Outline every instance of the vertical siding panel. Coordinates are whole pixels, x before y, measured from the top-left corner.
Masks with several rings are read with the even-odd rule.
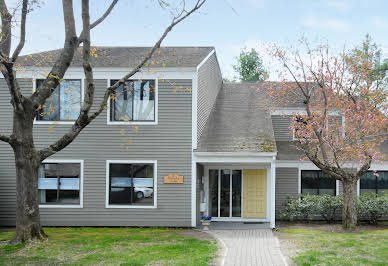
[[[298,168],[276,168],[276,172],[275,203],[276,215],[278,216],[280,212],[284,209],[284,205],[289,195],[294,195],[298,194]]]

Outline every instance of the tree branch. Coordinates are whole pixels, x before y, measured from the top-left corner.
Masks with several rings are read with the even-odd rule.
[[[119,0],[113,0],[109,7],[108,8],[102,16],[90,25],[90,29],[92,29],[105,20],[111,12]],[[80,45],[84,40],[84,32],[85,28],[84,28],[79,37],[79,41],[78,45]]]
[[[21,23],[20,31],[21,31],[20,35],[20,39],[19,43],[14,52],[11,59],[11,62],[15,62],[20,53],[23,48],[25,43],[26,29],[26,18],[28,10],[27,11],[28,5],[28,0],[23,0],[22,6]]]
[[[0,135],[0,141],[1,141],[5,142],[10,143],[10,137],[4,135]]]
[[[166,28],[164,32],[160,38],[155,44],[147,55],[132,71],[128,73],[124,76],[117,82],[113,85],[107,88],[102,101],[101,101],[99,109],[89,117],[90,121],[94,119],[106,108],[108,99],[115,89],[117,89],[120,85],[125,83],[127,79],[137,73],[152,56],[156,50],[156,49],[160,48],[162,42],[170,31],[171,31],[173,27],[185,19],[201,7],[207,0],[198,0],[195,6],[183,16],[179,17],[174,17],[170,25]]]
[[[7,6],[4,0],[0,0],[0,7],[1,23],[2,21],[1,28],[1,38],[0,43],[1,55],[4,59],[8,59],[9,57],[11,46],[11,21],[12,17],[7,8]]]
[[[33,103],[34,107],[38,108],[41,105],[43,105],[47,98],[50,97],[55,88],[57,87],[60,81],[69,67],[73,59],[75,51],[78,46],[78,38],[76,32],[72,0],[62,0],[65,30],[65,38],[64,47],[47,77],[43,83],[30,97],[30,98]]]
[[[85,49],[90,49],[90,31],[91,25],[88,25],[89,18],[86,14],[86,5],[89,0],[83,0],[82,4],[83,8],[83,21],[86,37],[86,41],[84,45],[83,66],[87,81],[87,89],[85,101],[79,116],[72,127],[67,133],[54,143],[38,152],[40,159],[43,160],[68,146],[79,134],[82,130],[84,128],[96,118],[106,107],[108,99],[112,92],[122,84],[126,82],[128,78],[129,78],[139,71],[152,56],[156,50],[160,47],[161,43],[172,29],[176,25],[185,19],[201,7],[207,0],[198,0],[195,6],[183,16],[174,17],[171,23],[165,30],[159,40],[155,44],[145,58],[131,71],[124,76],[117,82],[113,85],[107,88],[105,92],[104,97],[99,106],[99,109],[91,115],[85,118],[85,114],[88,113],[93,102],[94,87],[92,69],[89,63],[90,52],[87,54]]]

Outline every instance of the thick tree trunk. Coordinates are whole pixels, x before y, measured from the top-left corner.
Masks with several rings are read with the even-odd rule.
[[[15,111],[14,116],[14,120],[13,135],[15,139],[12,145],[15,157],[16,175],[16,197],[17,201],[16,216],[16,232],[15,236],[11,241],[11,243],[18,243],[36,239],[45,239],[47,236],[43,231],[40,224],[40,219],[38,197],[38,169],[41,163],[38,157],[34,146],[32,129],[33,125],[33,117],[32,112],[16,113]]]
[[[342,214],[342,222],[344,229],[353,229],[356,227],[357,223],[357,213],[355,204],[356,190],[356,182],[352,180],[346,179],[345,178],[342,182],[343,186],[343,196],[344,198]]]

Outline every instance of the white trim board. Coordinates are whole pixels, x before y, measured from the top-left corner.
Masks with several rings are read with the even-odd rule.
[[[267,152],[269,153],[263,152],[194,152],[193,154],[196,162],[205,163],[271,163],[276,156],[277,152]]]
[[[84,160],[80,160],[62,159],[47,159],[42,162],[43,163],[79,163],[80,165],[80,186],[79,190],[80,204],[78,205],[64,205],[66,204],[60,205],[39,205],[39,208],[83,208],[83,193],[84,173]]]
[[[209,53],[200,63],[196,68],[197,73],[198,71],[207,60],[215,53],[215,49],[213,49],[213,50],[209,52]]]
[[[179,68],[167,68],[156,68],[149,71],[147,69],[143,69],[142,71],[135,74],[128,79],[193,79],[196,73],[196,67],[186,68],[185,67]],[[119,79],[131,71],[131,69],[125,68],[93,68],[93,73],[94,79]],[[32,68],[24,70],[17,72],[17,78],[21,79],[26,78],[38,79],[42,79],[46,78],[50,70],[49,68]],[[66,79],[76,79],[85,78],[84,72],[82,68],[72,67],[68,69],[63,78]],[[0,78],[2,75],[0,72]]]
[[[106,160],[106,164],[105,197],[105,208],[110,208],[115,209],[113,208],[122,209],[153,209],[157,208],[157,179],[158,181],[157,174],[157,160]],[[114,163],[131,164],[153,164],[154,166],[154,189],[153,196],[154,204],[152,205],[147,206],[135,205],[110,205],[109,202],[109,170],[110,164],[116,164]]]

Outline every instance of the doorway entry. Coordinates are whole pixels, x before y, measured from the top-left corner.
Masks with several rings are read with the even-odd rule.
[[[208,214],[218,220],[237,220],[245,218],[250,219],[266,219],[267,207],[267,170],[261,169],[238,169],[228,168],[209,168],[208,171]]]

